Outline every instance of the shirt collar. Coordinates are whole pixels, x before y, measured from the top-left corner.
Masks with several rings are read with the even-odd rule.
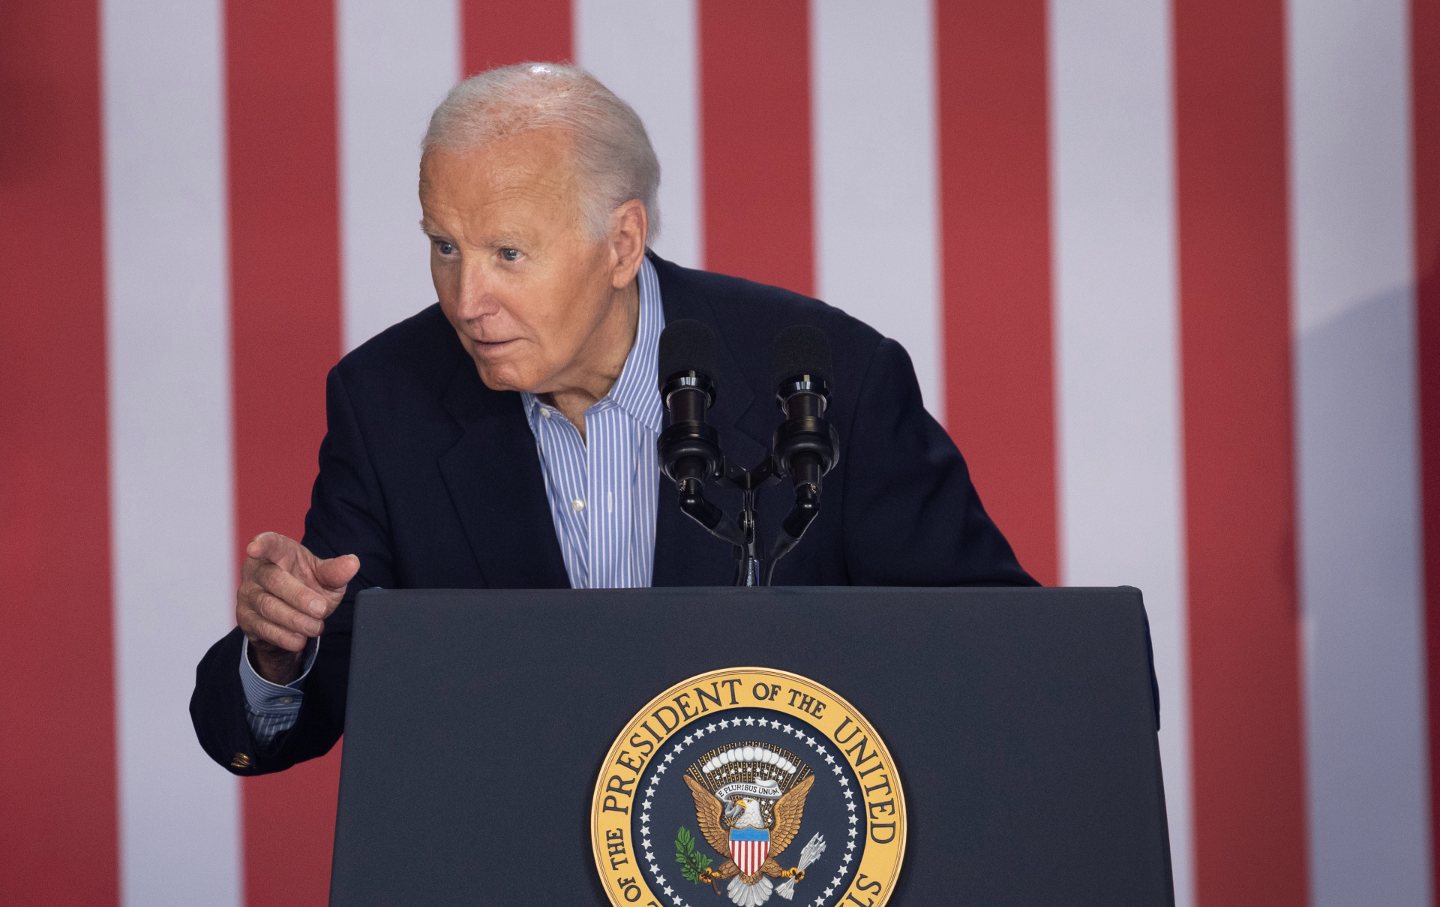
[[[663,406],[659,398],[657,361],[659,337],[664,327],[664,315],[658,279],[654,266],[647,256],[642,258],[637,278],[639,289],[639,307],[636,336],[620,374],[609,392],[590,408],[598,407],[610,401],[637,422],[656,433],[661,431],[663,420]],[[543,405],[536,395],[522,391],[522,401],[531,429],[535,430]]]

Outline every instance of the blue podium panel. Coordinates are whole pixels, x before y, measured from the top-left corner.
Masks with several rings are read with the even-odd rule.
[[[362,593],[357,609],[332,884],[332,904],[607,904],[591,841],[591,803],[615,738],[657,695],[697,674],[744,666],[793,673],[830,689],[865,717],[887,747],[905,794],[904,859],[887,903],[900,905],[1173,904],[1157,731],[1159,715],[1141,593],[1133,589],[962,589],[772,588],[705,589],[466,591],[373,591]],[[724,884],[683,882],[661,904],[729,906]],[[771,897],[769,905],[829,903],[814,880],[798,883],[793,901]],[[677,879],[675,829],[657,830],[659,859]],[[815,871],[837,866],[840,846],[832,837],[830,856],[818,858]],[[783,865],[801,853],[798,838]]]

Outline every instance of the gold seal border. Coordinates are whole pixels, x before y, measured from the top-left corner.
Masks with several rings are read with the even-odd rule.
[[[598,775],[590,812],[592,854],[607,897],[613,905],[644,905],[665,903],[650,890],[640,868],[642,858],[633,839],[633,805],[640,797],[639,781],[667,744],[684,730],[691,728],[705,716],[743,709],[766,709],[791,716],[816,732],[838,751],[858,780],[856,793],[865,828],[864,842],[852,881],[840,895],[853,890],[861,875],[871,864],[885,864],[883,873],[873,873],[872,878],[883,882],[882,892],[863,892],[879,898],[868,902],[875,907],[883,907],[893,893],[905,853],[907,837],[907,814],[902,783],[889,749],[865,716],[843,697],[826,686],[797,673],[764,666],[739,666],[711,670],[680,680],[651,699],[622,728],[606,754]],[[858,769],[849,753],[808,712],[772,699],[753,699],[754,680],[760,677],[785,681],[824,698],[831,707],[837,707],[858,727],[876,753],[890,783],[896,811],[892,817],[896,827],[893,858],[866,859],[877,845],[870,841],[871,822]],[[751,686],[744,701],[716,708],[679,723],[655,742],[655,746],[635,773],[635,787],[624,822],[601,822],[601,807],[607,792],[606,783],[630,739],[659,707],[672,703],[677,695],[710,681],[735,676]],[[602,830],[611,826],[621,829],[630,869],[611,869],[607,864],[607,851]],[[631,887],[639,893],[628,899],[618,886],[622,876],[631,875]],[[654,738],[654,729],[644,728]]]

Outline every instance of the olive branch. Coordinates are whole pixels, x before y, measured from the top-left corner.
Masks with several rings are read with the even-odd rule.
[[[692,834],[688,829],[682,826],[678,830],[675,843],[676,851],[676,859],[681,867],[682,874],[687,881],[698,882],[700,873],[711,866],[711,860],[696,848]]]

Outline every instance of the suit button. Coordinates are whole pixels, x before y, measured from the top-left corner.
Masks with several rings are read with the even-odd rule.
[[[236,769],[245,769],[252,766],[252,759],[248,754],[241,752],[235,754],[230,763],[230,767]]]

